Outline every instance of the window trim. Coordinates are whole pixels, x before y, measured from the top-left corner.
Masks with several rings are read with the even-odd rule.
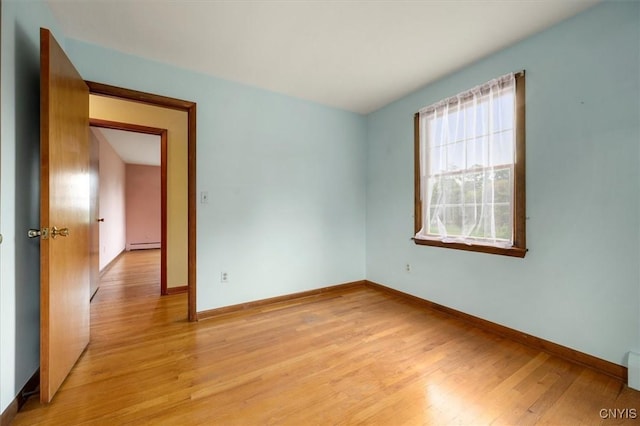
[[[468,244],[456,242],[445,242],[438,240],[413,238],[415,244],[420,245],[439,247],[524,258],[527,251],[526,244],[526,191],[525,178],[526,173],[525,124],[525,71],[515,74],[516,93],[515,100],[515,117],[516,123],[515,136],[516,140],[515,145],[514,184],[514,206],[513,213],[514,239],[512,247],[499,247],[491,245],[475,244]],[[414,235],[422,229],[422,207],[420,180],[420,118],[418,112],[414,116]]]

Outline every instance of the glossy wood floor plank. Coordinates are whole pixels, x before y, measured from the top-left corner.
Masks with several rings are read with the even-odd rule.
[[[93,302],[90,345],[50,405],[44,406],[32,398],[14,420],[16,425],[47,424],[274,425],[364,424],[381,425],[462,424],[529,425],[538,424],[635,424],[640,416],[640,394],[604,375],[478,329],[440,313],[423,310],[395,296],[364,287],[312,296],[299,300],[282,302],[195,323],[188,323],[186,294],[159,297],[159,251],[152,250],[127,253],[108,271]],[[601,409],[627,410],[626,418],[602,418]]]

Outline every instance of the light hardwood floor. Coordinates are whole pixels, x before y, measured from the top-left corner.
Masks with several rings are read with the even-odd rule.
[[[424,310],[395,296],[366,288],[323,294],[194,323],[186,322],[186,295],[159,296],[159,251],[128,252],[107,273],[93,302],[90,345],[50,405],[44,406],[32,397],[15,419],[15,425],[48,424],[73,424],[260,425],[271,424],[304,425],[365,424],[389,425],[504,424],[632,424],[640,421],[640,393],[607,376],[493,335],[441,314]],[[610,409],[626,410],[627,419],[600,418]]]

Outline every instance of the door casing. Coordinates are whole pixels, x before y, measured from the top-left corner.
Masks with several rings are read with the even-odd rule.
[[[90,81],[85,81],[89,89],[90,94],[105,96],[142,103],[154,106],[187,112],[188,149],[187,160],[187,191],[188,200],[187,227],[188,231],[187,240],[188,254],[187,252],[188,321],[197,321],[196,302],[196,175],[196,103],[177,99],[99,83]]]
[[[90,123],[91,127],[105,128],[160,136],[161,152],[161,234],[161,294],[165,295],[169,294],[167,287],[167,185],[167,155],[168,133],[167,129],[144,126],[136,124],[104,120],[100,119],[90,118]]]

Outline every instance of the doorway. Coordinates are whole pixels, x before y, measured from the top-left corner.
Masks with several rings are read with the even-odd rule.
[[[167,287],[167,154],[168,134],[167,129],[158,128],[91,118],[92,141],[95,137],[99,151],[98,155],[100,164],[100,195],[95,203],[103,206],[97,209],[100,213],[92,223],[92,235],[97,233],[100,246],[95,248],[99,253],[99,268],[101,277],[124,251],[144,249],[160,249],[160,294],[165,295],[186,292],[187,286]]]
[[[168,111],[178,111],[186,114],[186,136],[184,154],[186,169],[184,173],[184,188],[178,195],[184,196],[185,209],[183,228],[171,231],[172,209],[174,205],[183,205],[181,201],[172,201],[171,162],[175,159],[171,155],[180,156],[172,151],[171,140],[171,123],[157,124],[157,128],[168,129],[167,165],[168,163],[167,178],[167,234],[166,238],[167,258],[171,259],[185,255],[184,267],[185,271],[185,285],[188,296],[188,321],[197,321],[196,306],[196,183],[196,164],[196,103],[175,99],[88,81],[86,81],[91,95],[104,101],[121,100],[159,108]],[[172,293],[172,275],[171,265],[167,263],[167,293]],[[145,123],[133,123],[130,115],[128,119],[116,119],[115,122],[144,126]],[[180,243],[172,244],[174,234],[184,237],[184,248]]]

